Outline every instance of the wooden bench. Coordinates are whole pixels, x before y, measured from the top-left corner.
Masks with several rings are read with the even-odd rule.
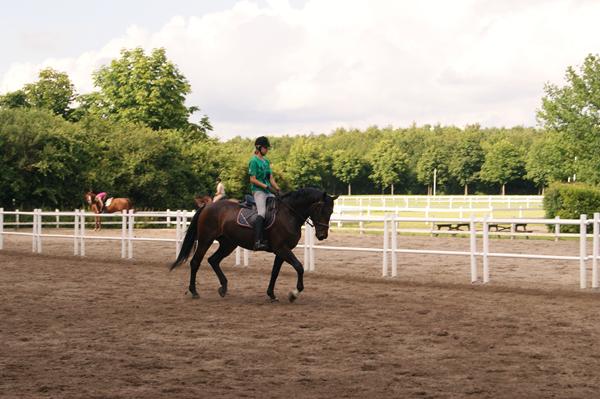
[[[532,230],[527,230],[527,224],[525,223],[514,223],[510,225],[493,224],[489,224],[488,226],[488,230],[491,231],[503,232],[507,231],[512,232],[517,232],[532,233]],[[513,227],[514,225],[514,229],[513,231]]]
[[[438,231],[439,231],[445,228],[449,231],[466,231],[462,228],[466,226],[466,230],[469,230],[469,223],[436,223],[435,225]],[[434,237],[439,235],[434,233]]]

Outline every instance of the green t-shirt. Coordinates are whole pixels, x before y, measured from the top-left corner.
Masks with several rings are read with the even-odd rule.
[[[267,158],[260,159],[258,156],[254,155],[251,159],[249,163],[249,176],[255,176],[257,180],[267,185],[267,186],[271,186],[270,179],[271,172],[270,163]],[[251,183],[251,191],[253,192],[260,191],[269,192],[268,190]]]

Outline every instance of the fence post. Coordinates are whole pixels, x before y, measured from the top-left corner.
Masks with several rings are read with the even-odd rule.
[[[560,221],[560,216],[556,216],[555,219],[557,221],[556,225],[555,223],[555,241],[557,241],[559,240],[560,232],[560,224],[558,223],[559,219]]]
[[[176,248],[175,246],[176,258],[178,254],[180,247],[181,226],[181,217],[180,210],[177,210],[176,213],[175,222],[175,226],[176,230],[175,238]]]
[[[309,239],[310,246],[309,255],[309,261],[310,259],[309,266],[309,271],[314,271],[315,269],[315,247],[314,243],[315,235],[315,231],[312,227],[311,229],[311,233]]]
[[[37,250],[36,229],[36,213],[37,209],[34,209],[32,213],[32,253],[35,253]]]
[[[15,209],[15,224],[16,222],[15,227],[17,231],[19,228],[19,209]]]
[[[391,248],[392,254],[391,252],[392,272],[392,277],[397,277],[397,252],[396,254],[397,246],[397,223],[395,215],[392,219],[391,243]]]
[[[489,218],[486,214],[483,221],[483,279],[483,283],[489,283],[489,259],[488,255],[489,251]]]
[[[74,213],[74,224],[73,222],[74,228],[73,234],[74,240],[74,256],[77,256],[79,251],[78,247],[79,233],[79,210],[75,208]]]
[[[126,241],[127,221],[127,212],[126,210],[122,210],[122,216],[121,243],[121,258],[126,258]]]
[[[3,238],[4,220],[4,208],[0,207],[0,250],[4,249],[3,248]]]
[[[60,220],[59,211],[60,213],[59,209],[55,209],[56,217],[56,229],[59,229],[60,225]]]
[[[522,218],[523,216],[523,207],[521,206],[519,206],[519,218]]]
[[[244,248],[243,251],[243,258],[244,266],[249,266],[249,252],[248,250]]]
[[[599,288],[598,263],[598,258],[600,254],[600,213],[594,213],[593,226],[593,234],[592,273],[592,288]]]
[[[586,259],[587,255],[586,251],[587,229],[587,215],[583,214],[580,217],[580,288],[584,289],[587,287],[586,274],[587,273],[586,266]]]
[[[239,246],[237,246],[235,252],[235,266],[240,266],[241,254],[241,250]]]
[[[388,275],[388,265],[387,261],[388,249],[389,238],[387,214],[384,217],[384,225],[383,246],[383,258],[382,273],[382,277],[387,277]]]
[[[128,259],[132,259],[133,257],[133,240],[134,236],[133,232],[134,228],[134,222],[135,224],[134,218],[133,209],[129,209],[128,212]]]
[[[304,265],[308,265],[309,263],[309,241],[310,227],[307,222],[306,224],[305,222],[304,229]]]
[[[37,212],[37,233],[36,237],[37,243],[37,253],[42,253],[42,209],[38,209]]]
[[[166,210],[167,216],[166,222],[167,224],[168,229],[171,225],[170,209],[168,209]]]
[[[80,255],[81,257],[85,256],[85,210],[81,211],[80,212],[80,217],[79,221],[80,225]]]
[[[365,222],[361,221],[359,223],[359,235],[363,235],[364,233],[364,223]]]
[[[470,251],[471,273],[471,283],[474,283],[478,281],[477,271],[476,252],[476,232],[474,215],[472,213],[470,220]]]

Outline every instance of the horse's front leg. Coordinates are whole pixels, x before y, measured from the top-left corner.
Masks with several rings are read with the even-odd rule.
[[[284,249],[275,251],[276,255],[281,258],[286,262],[290,264],[295,270],[297,274],[297,283],[296,288],[289,293],[288,298],[290,302],[294,302],[298,298],[300,293],[304,290],[303,279],[304,269],[302,264],[296,257],[290,249]]]
[[[271,276],[269,284],[267,291],[267,295],[271,298],[271,302],[277,302],[278,300],[274,293],[274,287],[284,260],[280,257],[276,255],[273,265]]]

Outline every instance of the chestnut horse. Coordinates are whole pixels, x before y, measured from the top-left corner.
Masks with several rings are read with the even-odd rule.
[[[128,198],[113,198],[109,206],[104,205],[103,209],[100,209],[100,204],[96,198],[96,194],[90,191],[89,191],[84,196],[85,200],[88,204],[93,212],[97,214],[102,213],[111,213],[120,212],[126,210],[132,209],[132,201]],[[95,221],[95,231],[101,230],[101,218],[98,216],[96,216]]]
[[[274,291],[275,283],[284,261],[290,264],[297,273],[297,286],[287,297],[292,302],[298,298],[300,292],[304,290],[303,279],[303,266],[292,251],[297,245],[301,237],[301,228],[310,216],[316,230],[316,237],[320,240],[326,239],[328,235],[330,217],[333,211],[334,201],[338,196],[329,196],[326,192],[313,188],[305,188],[276,197],[277,213],[274,223],[265,232],[265,236],[268,240],[269,249],[275,256],[267,294],[273,302],[277,301]],[[220,266],[220,262],[234,251],[237,246],[252,250],[254,245],[254,230],[238,225],[237,220],[240,204],[232,201],[218,201],[198,209],[194,215],[187,231],[177,258],[170,268],[172,270],[188,259],[197,240],[196,250],[190,263],[191,269],[189,288],[193,298],[197,298],[196,277],[201,262],[214,240],[219,241],[219,249],[209,257],[208,261],[218,278],[221,285],[218,291],[223,298],[227,291],[227,280]]]

